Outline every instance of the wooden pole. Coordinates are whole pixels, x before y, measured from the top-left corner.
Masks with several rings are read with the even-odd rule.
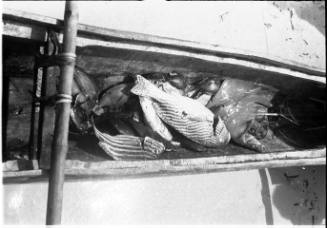
[[[29,155],[29,160],[33,160],[37,159],[36,148],[35,150],[36,138],[36,134],[35,130],[36,126],[35,120],[36,121],[38,115],[36,112],[37,105],[38,107],[40,103],[41,102],[33,100],[32,103],[31,113],[29,142],[29,152],[28,157]],[[38,88],[40,83],[41,76],[41,72],[38,67],[35,63],[34,67],[33,84],[33,97],[37,97]],[[40,51],[40,47],[38,44],[37,50],[38,52]]]
[[[71,99],[71,91],[75,61],[76,38],[77,34],[78,16],[77,2],[73,1],[66,1],[64,21],[65,21],[64,27],[63,48],[63,52],[60,54],[62,62],[56,107],[56,118],[54,136],[52,147],[51,162],[48,195],[46,225],[61,224],[61,218],[63,195],[64,173],[64,167],[68,146],[68,134]]]

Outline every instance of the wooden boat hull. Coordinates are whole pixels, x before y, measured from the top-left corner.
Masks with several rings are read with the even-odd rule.
[[[284,94],[290,93],[303,96],[313,95],[318,96],[325,100],[325,90],[326,82],[324,69],[319,69],[301,64],[265,56],[258,56],[221,48],[216,46],[146,35],[99,28],[80,24],[77,42],[77,66],[85,70],[101,86],[101,82],[111,75],[127,73],[139,74],[151,72],[178,72],[189,77],[209,77],[234,78],[261,83],[274,87]],[[66,173],[74,177],[100,175],[112,175],[116,176],[191,173],[225,171],[271,167],[294,166],[325,164],[326,153],[325,144],[305,150],[298,150],[285,147],[270,154],[254,154],[250,151],[232,144],[227,151],[223,149],[205,154],[183,151],[177,154],[168,154],[155,161],[108,161],[109,157],[93,158],[102,153],[90,146],[87,149],[93,160],[78,161],[68,157]],[[58,20],[9,10],[4,13],[4,42],[21,43],[27,42],[36,46],[43,43],[47,29],[55,30],[61,42],[62,34],[62,22]],[[49,144],[44,143],[40,165],[42,169],[48,169],[50,149]],[[23,175],[16,172],[5,172],[5,177],[17,177]],[[45,171],[39,170],[27,171],[32,175],[40,176]],[[46,131],[44,139],[50,142],[49,137],[52,127],[51,125]],[[72,140],[71,148],[84,147]],[[15,167],[19,163],[12,162],[11,167]],[[56,75],[56,70],[52,68],[52,75]],[[53,121],[53,116],[49,115],[49,120]],[[32,51],[28,54],[31,59]],[[30,66],[29,72],[34,71]],[[8,167],[8,171],[15,168]],[[91,140],[84,144],[90,144]]]

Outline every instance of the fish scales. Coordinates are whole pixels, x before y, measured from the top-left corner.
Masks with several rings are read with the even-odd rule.
[[[99,142],[99,146],[112,157],[116,160],[134,160],[147,158],[148,159],[152,159],[156,158],[156,156],[152,156],[145,154],[137,155],[139,154],[128,155],[124,153],[122,153],[123,151],[115,149],[116,148],[109,147],[111,146],[106,143],[102,142]]]
[[[190,98],[182,96],[168,94],[158,88],[150,82],[141,76],[137,75],[136,85],[132,88],[131,92],[142,97],[150,97],[153,101],[153,105],[159,117],[166,123],[191,140],[206,146],[213,147],[227,144],[230,139],[230,135],[223,122],[219,117],[217,126],[214,129],[214,115],[212,112],[199,102]]]
[[[174,126],[176,130],[177,130],[185,136],[194,141],[204,145],[211,146],[216,146],[219,141],[219,136],[223,134],[228,134],[227,130],[223,131],[225,127],[221,119],[216,127],[218,132],[217,137],[212,137],[214,133],[213,123],[213,119],[210,121],[201,121],[193,120],[189,118],[183,116],[183,112],[178,112],[178,107],[174,106],[173,103],[168,104],[164,103],[154,103],[154,105],[160,118],[161,118],[169,125]],[[180,116],[180,118],[176,118],[176,116]]]
[[[133,150],[129,147],[125,147],[123,143],[121,143],[117,145],[107,142],[102,142],[100,143],[105,144],[101,146],[103,147],[101,148],[105,147],[105,151],[109,154],[115,156],[124,157],[125,159],[130,158],[134,158],[134,159],[146,157],[151,157],[155,157],[155,154],[152,155],[154,156],[151,156],[151,153],[147,153],[147,151],[142,149],[141,147],[134,146]]]
[[[139,101],[145,117],[145,119],[148,125],[152,128],[154,132],[158,133],[162,138],[168,141],[171,141],[173,137],[167,128],[160,119],[157,115],[152,103],[152,101],[150,98],[146,97],[139,97]]]
[[[133,151],[128,151],[127,153],[127,150],[123,148],[114,147],[111,145],[107,143],[102,142],[100,143],[104,143],[108,151],[109,149],[109,153],[114,154],[116,156],[123,157],[121,156],[128,157],[145,157],[143,156],[150,157],[156,157],[156,155],[154,154],[146,153],[142,153],[142,150],[131,152]]]
[[[141,150],[137,151],[135,151],[132,153],[131,151],[127,152],[126,151],[124,148],[121,148],[115,147],[109,144],[104,142],[99,142],[101,143],[106,147],[108,151],[116,156],[131,156],[135,157],[140,156],[144,156],[144,154],[137,153],[137,152],[141,152]]]
[[[132,136],[131,139],[127,140],[125,140],[119,137],[120,135],[113,137],[107,137],[109,136],[102,138],[109,143],[110,143],[115,146],[119,147],[123,147],[129,149],[133,149],[137,147],[135,146],[141,146],[141,143],[137,140],[133,140]]]
[[[144,139],[137,137],[133,136],[123,135],[112,136],[108,134],[100,132],[95,126],[93,126],[95,134],[99,140],[99,146],[108,154],[115,159],[120,160],[128,160],[151,159],[155,159],[159,154],[163,152],[165,148],[164,148],[163,144],[149,137],[145,137]]]
[[[98,133],[98,134],[103,141],[105,141],[115,147],[120,148],[126,149],[130,151],[139,151],[139,149],[137,149],[141,146],[141,142],[135,137],[125,137],[124,135],[120,135],[113,137],[103,133],[99,132]]]

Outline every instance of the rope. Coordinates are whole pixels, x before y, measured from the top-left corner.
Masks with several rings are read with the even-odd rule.
[[[59,94],[57,95],[56,104],[63,103],[71,103],[72,101],[72,96],[67,94]]]
[[[75,62],[76,57],[75,53],[69,53],[65,52],[67,53],[60,53],[57,58],[61,66],[62,65],[67,65],[74,64]]]

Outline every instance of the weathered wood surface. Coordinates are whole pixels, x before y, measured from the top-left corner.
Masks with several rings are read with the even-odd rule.
[[[221,47],[217,45],[199,43],[162,37],[137,33],[121,31],[110,29],[101,28],[93,26],[80,24],[78,29],[79,31],[79,36],[85,36],[97,40],[113,41],[124,44],[129,43],[147,46],[166,47],[186,51],[200,53],[202,52],[220,56],[240,59],[258,63],[262,63],[263,62],[268,65],[272,65],[320,76],[325,76],[326,70],[325,68],[323,69],[290,60],[288,60],[273,56],[267,56],[257,53],[251,53],[229,48]],[[59,32],[62,28],[63,22],[56,19],[24,12],[15,10],[5,9],[3,15],[4,23],[4,27],[3,31],[4,35],[44,41],[45,27],[53,28]]]
[[[88,73],[93,74],[104,73],[110,71],[125,71],[137,73],[152,72],[152,71],[163,72],[168,72],[175,71],[192,76],[200,76],[201,73],[214,74],[221,77],[232,77],[246,80],[255,81],[274,86],[279,89],[282,88],[289,90],[290,86],[300,89],[312,86],[316,82],[326,84],[326,78],[290,70],[283,68],[236,59],[230,58],[224,58],[208,54],[201,54],[155,47],[149,47],[134,45],[129,45],[99,41],[95,41],[85,38],[80,38],[77,43],[81,42],[81,46],[77,50],[78,57],[77,60],[77,65],[85,69]]]
[[[161,168],[165,169],[171,167],[184,167],[189,168],[203,166],[208,166],[222,164],[229,164],[244,163],[245,167],[247,162],[260,162],[277,160],[281,161],[286,160],[307,159],[316,158],[324,158],[326,155],[326,149],[319,149],[317,150],[296,151],[284,152],[280,152],[261,154],[241,155],[225,156],[215,157],[211,157],[192,159],[175,159],[169,160],[137,161],[122,161],[118,162],[114,161],[109,161],[92,163],[76,161],[66,161],[67,168],[78,169],[85,168],[92,169],[113,168],[113,169],[120,168],[139,168],[146,167]]]
[[[188,159],[156,160],[132,161],[107,161],[91,162],[75,160],[66,160],[65,165],[67,170],[86,170],[91,172],[108,172],[109,175],[114,170],[124,169],[127,170],[158,170],[164,171],[173,170],[181,170],[188,171],[204,168],[206,169],[210,167],[213,168],[220,165],[231,165],[231,167],[235,164],[242,164],[242,167],[251,169],[253,165],[248,165],[257,162],[265,162],[268,164],[273,161],[278,161],[282,165],[295,164],[298,160],[303,165],[325,164],[327,162],[320,159],[325,159],[326,155],[326,150],[324,149],[307,150],[299,151],[279,152],[259,154],[223,156],[218,157],[192,158]],[[10,167],[5,170],[10,171]],[[317,159],[319,160],[310,160],[312,159]],[[306,164],[305,161],[309,161]],[[312,164],[311,161],[315,161]],[[317,161],[320,163],[315,163]]]
[[[3,41],[4,45],[3,74],[3,80],[8,82],[8,103],[3,108],[3,113],[9,116],[3,120],[3,124],[6,125],[6,133],[4,134],[6,143],[6,152],[9,160],[10,159],[27,156],[29,139],[31,112],[33,96],[32,94],[33,86],[33,78],[34,56],[38,49],[36,42],[23,42],[22,40],[5,38]],[[46,154],[50,154],[50,147],[52,140],[54,121],[54,107],[46,101],[45,114],[44,120],[46,124],[43,127],[43,140],[42,149]],[[53,95],[55,94],[56,82],[56,78],[59,73],[57,67],[51,67],[49,71],[46,96]],[[39,107],[35,108],[37,115],[39,112]],[[39,73],[41,74],[42,69],[39,69]],[[33,148],[36,149],[36,143]]]
[[[320,150],[304,151],[285,153],[259,154],[253,157],[241,155],[217,158],[188,159],[143,161],[126,161],[120,162],[112,161],[93,163],[74,161],[66,161],[65,175],[67,180],[73,180],[77,178],[93,178],[109,179],[116,178],[126,178],[145,177],[177,175],[194,174],[216,172],[220,172],[244,170],[280,167],[299,166],[326,165],[326,152],[324,148]],[[44,181],[48,174],[45,170],[31,170],[29,171],[8,171],[3,173],[5,183],[11,183],[27,181]]]
[[[35,170],[39,169],[38,162],[37,160],[10,160],[3,163],[2,168],[3,172],[23,171],[31,170]]]

